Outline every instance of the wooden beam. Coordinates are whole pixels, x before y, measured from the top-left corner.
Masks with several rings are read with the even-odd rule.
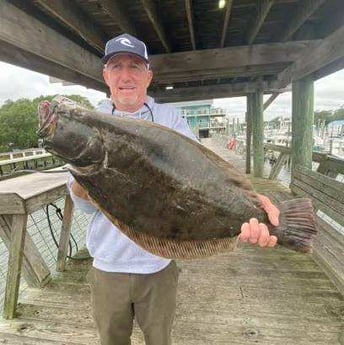
[[[159,70],[153,69],[154,74],[154,78],[153,80],[154,84],[168,84],[180,82],[184,82],[204,80],[212,80],[220,78],[248,77],[253,76],[275,75],[285,69],[286,65],[285,62],[281,64],[258,65],[250,66],[230,67],[226,68],[212,69],[204,69],[194,70],[175,72],[160,72]]]
[[[102,77],[102,65],[100,58],[82,48],[42,23],[6,1],[1,1],[0,6],[0,60],[21,66],[38,72],[47,74],[61,79],[97,89],[103,91],[107,88]],[[13,20],[13,18],[20,18],[20,20]]]
[[[65,198],[64,210],[63,215],[63,220],[59,242],[57,258],[56,269],[59,273],[65,270],[66,260],[68,253],[68,249],[70,237],[74,206],[73,201],[68,193]]]
[[[227,2],[226,9],[223,26],[221,38],[220,48],[224,47],[224,44],[226,39],[228,28],[229,21],[232,7],[233,3],[233,0],[228,0]]]
[[[23,275],[28,286],[31,287],[39,288],[44,286],[47,281],[48,283],[50,276],[50,270],[37,248],[29,233],[27,233],[25,237],[25,241],[23,257]],[[11,247],[11,230],[13,217],[10,215],[6,215],[2,214],[4,215],[0,215],[0,237],[5,245],[9,250]],[[7,198],[3,193],[1,198]],[[9,205],[11,205],[11,200],[7,200]]]
[[[318,45],[303,52],[303,54],[291,65],[278,75],[279,87],[282,88],[286,86],[295,80],[315,74],[320,70],[343,59],[344,55],[344,25],[321,41]]]
[[[252,132],[252,123],[253,113],[252,115],[253,107],[253,98],[254,94],[248,94],[246,99],[247,101],[247,107],[245,119],[246,121],[246,155],[245,170],[246,174],[250,174],[251,172],[251,152]]]
[[[117,24],[118,24],[122,31],[128,33],[132,35],[137,35],[137,31],[134,24],[128,19],[128,15],[125,12],[123,8],[122,2],[118,0],[99,0],[99,2],[104,12],[106,12],[110,17],[114,19]]]
[[[253,106],[252,113],[253,114],[252,121],[252,135],[253,157],[253,169],[254,177],[263,177],[264,167],[264,141],[263,143],[264,135],[264,129],[263,106],[263,92],[255,92],[252,97],[252,108]]]
[[[290,39],[293,35],[307,20],[326,0],[303,0],[298,2],[298,6],[295,10],[294,14],[289,21],[286,26],[286,28],[280,38],[280,41],[284,42]]]
[[[313,79],[316,80],[317,80],[331,74],[343,69],[344,69],[344,57],[343,57],[331,63],[320,69],[313,74]]]
[[[87,14],[83,12],[81,8],[74,3],[67,0],[54,1],[44,0],[37,0],[36,2],[48,12],[51,16],[56,18],[62,22],[68,27],[75,32],[87,42],[91,46],[92,46],[101,53],[103,53],[106,39],[106,36],[99,26],[97,26],[91,18]]]
[[[23,258],[25,238],[27,221],[28,216],[23,214],[18,215],[12,215],[11,238],[10,247],[9,251],[8,268],[6,283],[6,287],[4,301],[4,306],[3,317],[6,319],[12,319],[16,317],[16,311],[19,292],[20,279],[21,275],[21,270]]]
[[[292,150],[291,154],[292,162],[292,180],[294,175],[295,167],[299,164],[304,167],[312,169],[313,134],[314,112],[314,81],[309,77],[293,82],[292,97]]]
[[[195,71],[209,69],[227,69],[246,66],[265,65],[277,63],[291,63],[301,56],[302,51],[307,52],[321,42],[321,40],[315,40],[313,41],[302,41],[282,43],[259,44],[251,46],[243,46],[214,49],[208,49],[168,54],[151,55],[150,60],[153,71],[159,71],[159,73],[191,71]]]
[[[271,170],[269,175],[269,179],[274,180],[276,180],[285,163],[286,163],[289,157],[289,154],[284,153],[280,153],[277,160],[273,166]]]
[[[191,0],[185,0],[185,4],[186,14],[187,18],[190,37],[192,48],[194,50],[196,49],[196,45],[194,29],[193,22],[192,7]]]
[[[247,38],[248,44],[251,45],[254,41],[262,26],[271,8],[274,3],[274,0],[264,0],[260,2],[259,2],[257,6],[257,12],[255,16],[255,18],[248,31]]]
[[[235,4],[233,6],[234,9],[247,9],[251,7],[255,7],[256,5],[256,3],[251,0],[240,0],[240,2],[235,2]],[[278,4],[286,4],[291,3],[289,4],[294,4],[301,0],[275,0],[275,3]],[[263,0],[258,0],[258,2],[262,1]]]
[[[343,13],[344,9],[343,6],[344,4],[342,0],[331,0],[331,6],[324,6],[321,11],[321,16],[326,20],[321,20],[316,22],[315,29],[316,33],[321,37],[325,37],[343,25],[344,25],[344,17]]]
[[[272,103],[275,99],[279,96],[280,92],[274,92],[264,104],[263,107],[264,112]]]
[[[199,100],[213,98],[236,97],[240,96],[244,96],[250,93],[254,93],[258,90],[264,89],[266,93],[270,93],[274,91],[275,83],[273,82],[253,83],[222,84],[206,85],[208,86],[189,87],[177,88],[170,90],[160,89],[162,90],[153,90],[148,93],[159,102],[172,102],[192,100]]]
[[[170,43],[167,38],[167,36],[162,22],[159,15],[158,14],[157,9],[155,3],[151,0],[141,0],[141,1],[148,16],[153,25],[153,27],[157,34],[159,38],[167,53],[169,53],[172,51]]]

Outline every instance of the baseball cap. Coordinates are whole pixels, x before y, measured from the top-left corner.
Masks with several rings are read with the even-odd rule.
[[[102,59],[105,65],[109,59],[115,55],[122,53],[132,54],[137,56],[143,59],[147,63],[149,63],[147,49],[145,43],[130,35],[126,33],[120,35],[113,38],[106,43],[104,56]]]

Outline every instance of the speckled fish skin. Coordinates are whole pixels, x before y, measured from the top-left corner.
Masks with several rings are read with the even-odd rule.
[[[251,218],[257,218],[260,222],[269,223],[267,216],[249,182],[242,176],[227,162],[200,144],[170,129],[147,121],[117,117],[86,110],[75,105],[60,101],[52,104],[44,103],[40,108],[40,136],[44,138],[45,148],[71,164],[71,172],[77,181],[88,190],[90,196],[107,215],[125,225],[135,232],[145,234],[156,238],[177,241],[200,241],[236,237],[240,232],[241,225]]]

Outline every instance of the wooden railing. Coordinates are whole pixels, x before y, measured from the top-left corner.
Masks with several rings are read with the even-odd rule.
[[[50,168],[62,165],[65,163],[62,160],[55,156],[49,153],[45,152],[40,154],[34,155],[25,155],[20,157],[2,160],[0,160],[0,177],[5,176],[16,174],[18,173],[18,170],[33,169],[40,169],[40,168],[44,169],[48,167]]]
[[[30,148],[32,149],[19,150],[8,152],[0,153],[0,161],[7,160],[11,160],[13,159],[26,157],[40,155],[47,153],[44,148]]]
[[[50,276],[50,272],[34,243],[27,232],[27,224],[28,216],[43,206],[55,201],[61,197],[65,198],[64,214],[58,251],[57,262],[57,271],[64,270],[67,254],[71,223],[73,205],[67,190],[66,185],[68,174],[67,172],[57,172],[55,173],[36,173],[29,175],[15,178],[0,182],[0,235],[9,250],[8,270],[7,275],[3,317],[8,320],[15,317],[18,298],[21,271],[23,265],[23,273],[29,286],[42,287],[49,281]]]
[[[317,172],[330,177],[336,178],[338,174],[344,175],[344,160],[326,153],[320,153],[314,151],[313,154],[312,160],[319,163],[317,170]],[[274,163],[270,172],[269,179],[275,180],[279,175],[284,165],[290,162],[291,148],[286,146],[270,144],[266,143],[268,144],[264,144],[264,148],[266,152],[270,151],[279,154],[275,163]],[[237,143],[236,147],[233,151],[240,155],[245,155],[245,141],[243,140],[237,139]],[[226,147],[229,137],[225,135],[216,135],[213,139],[220,143],[221,146]]]
[[[320,163],[316,171],[320,173],[327,176],[335,178],[339,174],[344,174],[344,160],[330,155],[325,153],[313,152],[312,161]],[[276,179],[285,163],[290,159],[291,152],[291,148],[284,146],[269,144],[265,144],[264,147],[266,151],[269,150],[275,152],[280,152],[276,162],[273,166],[270,173],[269,179]]]

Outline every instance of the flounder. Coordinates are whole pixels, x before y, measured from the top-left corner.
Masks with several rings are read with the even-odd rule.
[[[119,117],[88,110],[63,97],[58,97],[52,102],[43,101],[39,107],[40,128],[38,134],[43,139],[45,149],[70,164],[70,172],[81,185],[88,191],[90,197],[103,213],[125,234],[136,243],[151,253],[168,258],[189,259],[209,256],[233,250],[242,224],[251,218],[255,218],[268,225],[270,232],[278,237],[278,243],[289,248],[302,252],[311,252],[313,240],[316,234],[314,213],[311,200],[306,198],[290,200],[279,204],[280,214],[280,225],[276,227],[269,223],[267,215],[249,181],[243,176],[229,163],[199,143],[169,128],[143,120]]]

